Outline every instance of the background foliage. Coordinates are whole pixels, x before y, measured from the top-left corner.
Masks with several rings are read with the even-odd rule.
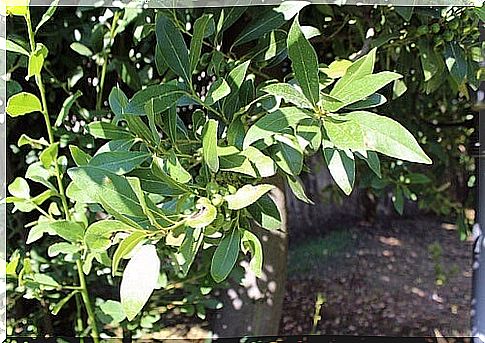
[[[8,219],[9,314],[9,334],[24,335],[102,333],[115,336],[153,332],[181,314],[205,318],[206,312],[222,306],[210,293],[229,276],[240,279],[242,271],[235,266],[238,259],[250,258],[255,274],[259,273],[263,253],[258,239],[251,232],[249,218],[269,230],[279,229],[280,215],[268,194],[275,174],[285,178],[297,198],[308,202],[298,175],[309,171],[304,162],[310,155],[321,153],[336,183],[333,197],[349,194],[356,185],[379,197],[391,192],[395,210],[402,214],[407,200],[416,201],[422,210],[456,220],[463,238],[473,220],[475,175],[472,145],[476,118],[472,110],[474,93],[483,74],[479,69],[482,47],[478,41],[478,25],[484,8],[372,7],[314,5],[287,2],[279,6],[174,10],[126,8],[56,8],[56,2],[49,8],[31,8],[28,15],[13,7],[8,22],[7,56],[9,111],[8,138],[11,150],[9,161],[11,214]],[[52,132],[45,132],[44,118],[53,124]],[[89,285],[89,295],[79,276]],[[140,283],[140,269],[147,279]],[[140,241],[149,243],[133,250]],[[431,166],[411,162],[434,162]]]

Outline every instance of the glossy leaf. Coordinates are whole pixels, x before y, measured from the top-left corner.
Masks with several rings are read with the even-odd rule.
[[[265,92],[271,95],[276,96],[282,97],[285,102],[290,103],[298,107],[307,108],[313,108],[312,103],[299,91],[294,87],[289,84],[285,83],[274,83],[276,84],[271,84],[262,88],[261,91]]]
[[[196,68],[200,58],[201,50],[203,44],[203,40],[209,27],[210,22],[213,20],[212,15],[208,14],[204,14],[204,15],[200,17],[195,21],[194,25],[193,34],[190,46],[190,52],[189,56],[190,62],[190,73],[192,73]]]
[[[265,194],[255,202],[247,207],[248,211],[251,215],[258,225],[265,229],[270,230],[278,230],[281,226],[281,215],[279,210],[277,206],[271,197],[267,194]]]
[[[191,73],[189,55],[185,42],[181,33],[170,19],[163,15],[158,15],[156,19],[156,30],[157,44],[160,48],[159,51],[165,62],[173,72],[184,79],[187,83],[191,84]]]
[[[352,153],[330,148],[323,148],[323,154],[331,175],[335,182],[346,195],[349,195],[352,191],[355,181],[355,162],[354,157]]]
[[[146,239],[146,233],[142,231],[134,231],[120,242],[112,257],[112,273],[113,277],[117,271],[121,259],[128,255],[139,243]]]
[[[212,172],[217,172],[219,169],[219,161],[217,153],[217,142],[218,138],[217,133],[218,127],[218,123],[215,119],[210,119],[206,124],[203,131],[202,138],[202,143],[203,155],[204,161]]]
[[[318,66],[318,59],[315,51],[309,42],[304,36],[298,21],[298,17],[296,17],[290,29],[288,36],[288,55],[292,62],[292,68],[297,81],[301,88],[303,93],[313,106],[315,106],[319,100],[319,89]]]
[[[332,143],[339,149],[348,149],[356,151],[372,150],[393,157],[413,162],[430,164],[431,161],[421,148],[412,134],[408,131],[400,124],[390,118],[364,111],[356,111],[339,117],[334,119],[327,119],[324,124],[326,132]]]
[[[219,283],[225,280],[233,268],[237,260],[240,248],[240,239],[241,239],[239,230],[237,228],[233,228],[230,232],[227,232],[222,240],[217,247],[214,253],[211,264],[211,270],[210,270],[212,278],[218,283]]]
[[[82,91],[77,90],[74,94],[71,95],[64,101],[60,111],[55,122],[54,126],[59,127],[65,119],[69,113],[73,105],[77,99],[83,95]]]
[[[98,122],[93,122],[88,125],[88,131],[93,137],[98,138],[113,140],[114,139],[126,139],[133,138],[133,135],[129,132],[121,127],[115,125],[107,122],[96,121]]]
[[[93,166],[105,170],[121,175],[125,174],[140,166],[144,162],[150,157],[150,153],[131,151],[113,151],[109,152],[105,152],[95,155],[89,162],[89,166]]]
[[[268,184],[261,184],[256,186],[250,185],[246,185],[238,189],[235,194],[227,195],[224,197],[228,204],[228,208],[234,210],[238,210],[247,207],[255,202],[265,194],[276,187]]]
[[[111,237],[114,233],[119,232],[129,232],[134,229],[122,222],[115,220],[103,220],[94,223],[89,226],[84,234],[84,242],[88,248],[92,251],[100,251],[98,252],[106,251],[111,245]]]
[[[261,243],[258,237],[254,234],[248,230],[244,229],[242,234],[241,241],[241,246],[243,253],[249,252],[251,255],[251,259],[249,265],[250,268],[256,276],[256,277],[260,278],[262,277],[263,255],[263,251]]]

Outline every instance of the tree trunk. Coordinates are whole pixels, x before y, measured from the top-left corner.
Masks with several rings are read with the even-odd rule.
[[[287,225],[284,183],[279,179],[276,183],[277,187],[270,194],[280,210],[282,222],[280,231],[269,231],[255,226],[253,232],[257,235],[261,242],[264,254],[263,265],[263,277],[258,279],[248,267],[248,262],[244,261],[240,263],[246,272],[241,286],[231,280],[231,287],[223,291],[220,298],[224,305],[222,309],[217,312],[213,327],[214,335],[221,337],[277,335],[281,316],[285,289],[287,262]]]

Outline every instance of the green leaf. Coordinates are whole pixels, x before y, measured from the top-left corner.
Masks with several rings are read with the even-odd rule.
[[[112,276],[114,276],[117,271],[121,259],[128,255],[139,243],[146,239],[147,235],[145,231],[134,231],[129,235],[121,241],[114,253],[112,259]]]
[[[331,148],[323,148],[323,154],[331,175],[335,182],[346,195],[349,195],[352,191],[355,181],[355,162],[354,158],[353,153]]]
[[[336,98],[343,102],[340,104],[331,104],[327,106],[324,105],[324,108],[329,111],[334,112],[347,105],[352,104],[371,95],[388,84],[402,77],[402,75],[392,72],[385,71],[378,73],[365,76],[352,82],[346,87],[336,93],[333,88],[329,95]]]
[[[371,170],[380,178],[382,177],[381,171],[381,167],[379,157],[377,153],[373,151],[366,151],[365,154],[364,154],[357,152],[356,155],[364,160],[368,165]]]
[[[138,250],[130,260],[127,265],[124,272],[120,287],[120,296],[122,305],[128,321],[131,321],[143,308],[156,286],[160,272],[160,260],[158,256],[154,245],[144,245]]]
[[[81,55],[86,57],[90,57],[93,56],[94,53],[87,47],[81,43],[77,42],[74,42],[70,44],[70,48],[74,51]]]
[[[57,162],[58,154],[59,142],[52,144],[48,147],[40,154],[39,158],[44,168],[48,169],[50,167],[56,164]]]
[[[249,146],[240,153],[247,157],[251,162],[259,177],[263,178],[272,176],[276,174],[276,165],[271,157],[267,156],[257,149],[255,147]]]
[[[370,96],[362,100],[356,102],[350,105],[346,106],[347,111],[348,110],[357,110],[369,108],[372,108],[380,106],[387,102],[387,99],[382,95],[378,93],[375,93]],[[400,80],[396,80],[396,82],[398,81]]]
[[[335,94],[341,94],[346,89],[352,88],[351,84],[355,81],[373,73],[376,56],[376,50],[374,47],[367,55],[363,56],[356,61],[351,64],[346,70],[345,74],[337,82],[331,91]]]
[[[444,54],[445,60],[446,65],[452,77],[458,85],[462,84],[467,74],[467,63],[464,50],[457,42],[454,41],[450,42],[446,42]]]
[[[117,220],[103,220],[94,223],[89,226],[84,234],[84,242],[88,248],[92,251],[101,252],[105,251],[112,245],[111,237],[114,233],[119,232],[129,232],[133,231],[133,228],[122,222]]]
[[[20,177],[16,177],[14,181],[8,186],[8,190],[11,195],[18,198],[25,199],[30,199],[30,188],[26,180]]]
[[[443,58],[432,48],[428,42],[424,42],[423,44],[419,44],[420,55],[420,59],[425,81],[430,81],[438,72],[442,63]]]
[[[290,103],[298,107],[307,108],[311,109],[313,106],[311,102],[299,91],[294,87],[289,84],[285,83],[274,83],[276,84],[271,84],[262,88],[261,87],[261,91],[265,92],[271,95],[276,96],[282,97],[285,102]]]
[[[255,142],[261,139],[264,140],[273,136],[277,133],[282,133],[296,127],[298,123],[304,119],[311,118],[305,111],[295,107],[285,107],[270,113],[264,116],[260,119],[247,131],[243,146],[245,149]]]
[[[69,147],[71,154],[72,157],[77,166],[87,165],[91,159],[92,157],[88,154],[80,149],[80,148],[76,146],[70,145]]]
[[[262,278],[263,253],[261,243],[257,236],[248,230],[243,229],[243,233],[241,239],[241,246],[243,253],[251,252],[251,259],[249,265],[250,268],[258,278]]]
[[[270,230],[276,230],[280,228],[282,223],[281,219],[281,215],[279,210],[277,206],[271,197],[267,194],[265,194],[254,203],[246,208],[258,225],[265,229]]]
[[[185,93],[185,92],[176,85],[172,83],[163,83],[165,84],[151,85],[135,93],[135,95],[130,99],[128,104],[124,108],[124,113],[131,115],[146,115],[145,106],[149,101],[153,100],[153,110],[155,115],[157,115],[172,107]]]
[[[204,161],[212,172],[216,173],[219,169],[219,161],[217,153],[217,142],[218,138],[217,133],[218,127],[218,123],[215,119],[210,119],[206,124],[203,131],[202,136],[202,143],[203,155]]]
[[[68,241],[73,243],[82,242],[84,232],[84,228],[79,223],[65,220],[60,220],[52,222],[44,222],[36,224],[37,230],[45,232],[53,232],[57,235]]]
[[[75,295],[79,292],[79,290],[75,290],[71,292],[68,295],[62,299],[52,308],[51,312],[53,315],[57,315],[64,305]]]
[[[92,166],[115,173],[115,174],[122,175],[127,173],[133,170],[138,167],[150,157],[150,154],[145,152],[127,151],[113,151],[109,152],[105,152],[95,155],[89,162],[89,166]]]
[[[84,189],[86,196],[101,204],[101,195],[111,207],[121,214],[136,217],[146,217],[140,205],[137,197],[126,178],[97,167],[91,166],[84,166],[69,169],[68,174],[73,181],[80,189]]]
[[[239,35],[236,39],[233,45],[234,47],[256,39],[269,32],[279,28],[294,17],[301,9],[310,4],[309,2],[303,1],[285,1],[280,6],[272,8],[266,11],[261,15],[253,20]]]
[[[167,160],[165,160],[164,167],[164,171],[172,178],[177,182],[184,184],[190,182],[192,178],[191,174],[181,165],[174,151],[171,150]]]
[[[44,14],[43,14],[41,19],[37,25],[35,30],[36,34],[40,28],[48,21],[51,19],[54,14],[57,8],[59,1],[60,0],[53,0],[50,5],[49,7]]]
[[[185,232],[185,236],[184,240],[181,245],[179,251],[175,255],[182,272],[182,277],[186,277],[198,251],[202,243],[203,239],[201,228],[194,229],[189,227]]]
[[[280,168],[286,173],[294,176],[299,175],[302,169],[303,165],[303,154],[298,143],[295,138],[291,136],[275,135],[276,145],[271,148],[273,158],[278,166]]]
[[[152,161],[151,170],[155,180],[159,180],[164,182],[166,187],[168,187],[174,191],[184,193],[191,193],[190,188],[189,188],[183,184],[178,182],[170,177],[165,171],[165,166],[164,168],[165,161],[158,157],[154,157]]]
[[[157,44],[160,48],[159,51],[164,61],[175,74],[182,77],[188,84],[191,84],[191,73],[188,50],[182,35],[180,31],[171,20],[163,15],[159,14],[156,19],[156,32]]]
[[[14,52],[22,54],[26,56],[29,56],[29,52],[23,47],[15,42],[7,39],[6,41],[5,39],[5,47],[6,51]]]
[[[170,139],[173,144],[176,144],[177,140],[177,120],[178,116],[177,114],[176,107],[174,106],[170,108],[169,108],[167,112],[166,113],[168,125],[167,126],[168,135]]]
[[[217,210],[211,203],[209,199],[205,198],[200,198],[197,202],[195,206],[198,211],[194,213],[186,219],[185,224],[190,227],[195,228],[202,228],[207,226],[213,222],[216,218],[217,214]]]
[[[315,51],[309,42],[304,36],[300,27],[297,15],[290,29],[288,36],[288,55],[292,62],[292,68],[296,78],[304,94],[314,107],[319,100],[319,88],[318,65],[318,59]]]
[[[257,46],[253,49],[254,53],[251,58],[252,61],[261,63],[262,65],[265,61],[269,61],[281,54],[283,54],[286,49],[287,45],[287,35],[285,31],[279,29],[270,32],[261,37],[258,42]]]
[[[356,151],[372,150],[396,158],[408,161],[429,164],[433,162],[426,155],[410,132],[405,129],[402,125],[392,119],[369,112],[363,111],[356,111],[341,116],[326,119],[324,125],[327,134],[331,142],[339,149],[348,149]]]
[[[217,247],[214,253],[211,264],[211,270],[210,270],[212,278],[218,283],[219,283],[226,279],[236,263],[240,248],[240,239],[241,239],[239,230],[237,228],[233,228],[230,232],[226,233],[226,234],[220,243]]]
[[[109,104],[111,109],[117,118],[121,118],[123,114],[125,108],[128,104],[128,99],[127,97],[119,87],[114,87],[111,91],[108,98]]]
[[[64,102],[55,122],[54,126],[59,127],[62,123],[68,114],[71,108],[77,99],[83,95],[83,93],[79,90],[77,90],[74,94],[70,95]]]
[[[123,307],[120,302],[112,300],[107,300],[98,305],[95,311],[96,318],[100,320],[103,323],[108,324],[113,326],[118,324],[123,321],[126,317]]]
[[[222,99],[231,93],[231,89],[228,84],[223,78],[216,80],[209,88],[207,96],[205,100],[205,104],[209,106]]]
[[[393,95],[392,99],[396,99],[403,95],[407,90],[407,86],[405,82],[404,81],[399,79],[399,80],[394,81],[393,88]]]
[[[400,15],[405,21],[409,22],[412,16],[414,10],[414,6],[395,6],[395,9],[396,13]]]
[[[194,25],[193,34],[190,46],[190,52],[189,56],[190,64],[190,73],[192,73],[196,68],[200,58],[201,50],[203,44],[203,40],[210,25],[209,24],[214,21],[211,14],[205,14],[200,17],[195,21]]]
[[[404,206],[404,197],[402,188],[400,186],[396,186],[394,193],[392,197],[392,201],[395,209],[401,216],[403,214]]]
[[[6,11],[7,15],[22,16],[26,17],[29,12],[29,4],[30,0],[17,0],[14,2],[8,2],[8,5],[6,5]],[[2,6],[5,4],[7,3],[3,3]],[[13,3],[14,5],[11,4]]]
[[[310,204],[314,204],[312,200],[309,199],[305,192],[303,184],[301,180],[298,176],[294,176],[286,175],[287,181],[289,186],[296,198],[306,203]]]
[[[36,76],[40,76],[41,71],[44,63],[45,58],[47,57],[48,51],[46,47],[42,43],[38,43],[34,52],[33,52],[29,55],[28,70],[27,77]]]
[[[240,150],[233,146],[227,147],[217,147],[217,153],[219,157],[220,170],[224,171],[228,171],[248,175],[252,177],[257,177],[256,171],[254,169],[248,157],[242,154]]]
[[[30,93],[22,92],[14,95],[8,99],[7,106],[6,110],[9,115],[13,117],[19,116],[34,112],[42,112],[42,106],[40,100],[34,95]]]
[[[315,153],[320,147],[322,139],[321,121],[316,118],[309,118],[307,119],[303,119],[297,127],[296,130],[296,137],[298,141],[300,146],[303,150],[308,148]]]
[[[348,69],[352,64],[352,62],[348,60],[342,59],[344,60],[337,60],[332,62],[328,67],[320,68],[321,71],[326,74],[329,78],[333,79],[337,79],[343,77],[346,73]]]
[[[227,195],[224,197],[228,204],[228,208],[232,210],[238,210],[247,207],[255,202],[265,194],[276,187],[268,184],[261,184],[254,186],[248,184],[238,189],[235,194]]]
[[[25,134],[22,134],[18,140],[17,144],[19,148],[20,147],[26,145],[30,145],[32,148],[37,149],[41,149],[44,147],[49,145],[49,144],[43,137],[39,139],[35,139],[30,137]]]
[[[55,243],[49,246],[48,251],[47,253],[49,257],[54,257],[62,253],[63,254],[74,254],[80,251],[81,251],[81,247],[67,242],[58,242],[60,243]]]
[[[98,121],[88,124],[88,131],[93,137],[98,138],[112,140],[133,138],[133,135],[128,131],[120,127],[110,123]]]

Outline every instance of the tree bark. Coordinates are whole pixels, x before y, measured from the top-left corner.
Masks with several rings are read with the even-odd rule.
[[[218,337],[232,337],[277,335],[281,316],[285,289],[287,262],[287,247],[288,243],[285,195],[284,184],[280,178],[274,183],[278,186],[270,194],[280,210],[282,224],[279,231],[270,231],[254,226],[253,232],[257,235],[261,242],[264,254],[263,265],[263,277],[258,279],[248,267],[248,261],[242,261],[241,266],[246,270],[241,286],[232,280],[230,288],[224,290],[219,299],[225,304],[222,309],[218,311],[213,326],[214,335]]]

